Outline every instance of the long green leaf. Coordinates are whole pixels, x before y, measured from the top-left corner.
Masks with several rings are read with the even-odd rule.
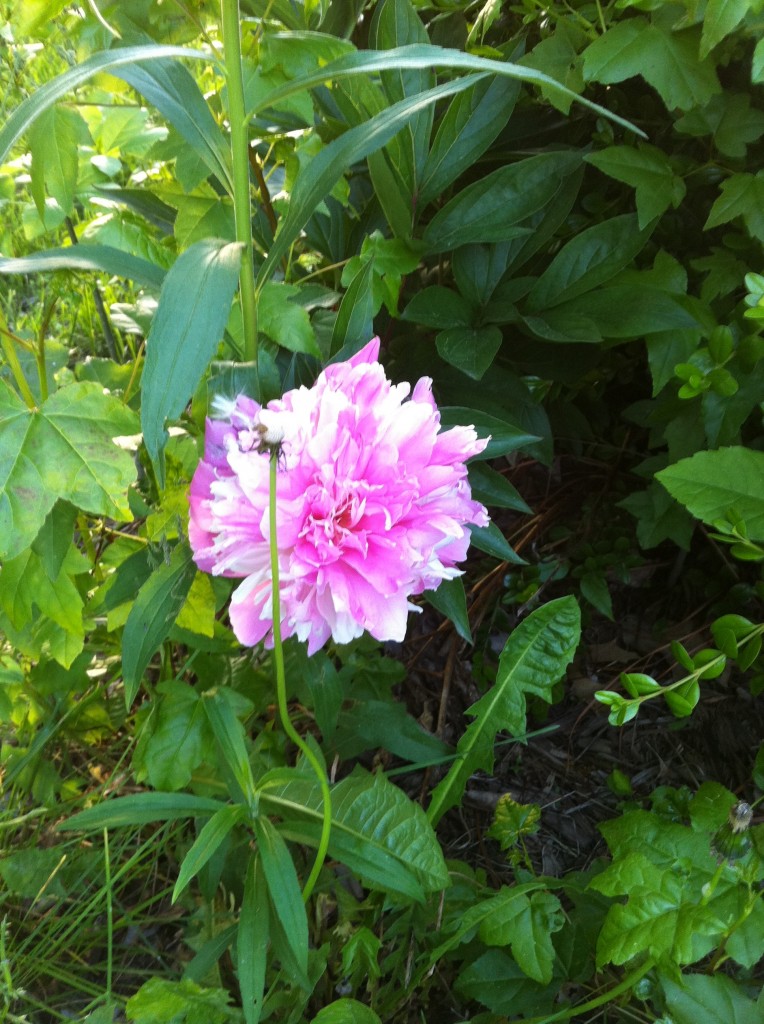
[[[362,124],[352,128],[323,148],[297,177],[291,196],[288,210],[258,274],[258,282],[260,286],[266,281],[307,222],[317,206],[329,193],[348,167],[386,145],[414,115],[439,100],[471,86],[481,76],[469,76],[443,84],[416,96],[407,98],[391,105]]]
[[[141,423],[147,450],[156,468],[161,485],[164,481],[164,446],[166,442],[165,419],[179,416],[192,396],[213,355],[225,329],[237,284],[242,245],[209,238],[194,244],[180,256],[166,276],[147,342],[147,355],[141,383],[142,393]]]
[[[122,664],[126,704],[129,709],[134,699],[144,672],[156,650],[165,638],[178,615],[188,593],[196,571],[190,549],[184,544],[178,544],[173,551],[169,563],[162,563],[140,590],[126,622],[123,634],[123,659]]]
[[[256,795],[255,785],[244,737],[243,726],[236,716],[231,702],[227,697],[227,691],[214,690],[206,692],[203,696],[206,714],[224,757],[245,799],[251,808],[255,805]]]
[[[227,806],[219,801],[189,794],[178,793],[147,792],[109,800],[78,813],[57,825],[58,831],[99,831],[105,828],[120,827],[195,817],[209,817]]]
[[[263,816],[253,821],[259,856],[274,913],[279,920],[292,953],[302,972],[307,974],[309,937],[307,916],[294,863],[284,840],[270,820]]]
[[[475,718],[458,743],[457,752],[461,756],[435,790],[427,812],[428,819],[434,826],[447,810],[458,803],[470,776],[478,769],[492,771],[494,758],[493,747],[497,731],[505,730],[518,737],[525,731],[526,694],[535,695],[550,703],[552,687],[562,675],[574,655],[580,635],[580,612],[573,597],[565,597],[551,602],[534,612],[517,627],[509,638],[501,655],[496,683],[493,688],[467,710]]]
[[[247,871],[237,933],[237,971],[242,1001],[242,1007],[246,1024],[258,1024],[262,1012],[270,926],[270,910],[265,879],[259,857],[251,857]]]
[[[235,825],[245,817],[247,811],[240,805],[226,805],[219,810],[205,823],[195,841],[183,859],[172,895],[173,904],[189,883],[201,870],[218,849]]]
[[[599,105],[573,92],[543,73],[521,65],[476,56],[457,50],[424,44],[414,44],[389,50],[364,50],[345,55],[325,65],[320,71],[296,78],[268,93],[247,113],[250,117],[295,93],[354,75],[375,73],[397,69],[412,69],[443,68],[476,72],[489,72],[534,85],[542,86],[583,105],[597,113],[641,136],[646,137],[642,131],[629,122]]]
[[[140,62],[162,58],[178,58],[201,59],[211,63],[214,59],[209,53],[175,46],[157,45],[142,45],[94,54],[77,66],[72,68],[36,89],[14,109],[0,132],[0,164],[5,162],[12,147],[41,114],[69,93],[102,72],[114,72],[119,68]]]
[[[148,65],[131,65],[115,69],[114,74],[129,84],[154,106],[192,147],[208,168],[232,194],[233,190],[230,153],[224,137],[192,75],[181,65],[167,59],[154,60]]]
[[[147,260],[111,246],[94,244],[83,244],[74,246],[44,250],[18,258],[0,257],[0,274],[27,274],[68,270],[94,270],[129,279],[149,287],[160,288],[166,273],[164,269]]]

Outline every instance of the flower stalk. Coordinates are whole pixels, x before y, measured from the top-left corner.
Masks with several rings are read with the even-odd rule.
[[[229,120],[230,124],[234,207],[236,238],[243,246],[242,262],[240,273],[240,291],[244,337],[244,360],[256,362],[258,349],[257,309],[251,224],[249,143],[243,84],[239,4],[238,0],[221,0],[221,15]]]
[[[285,733],[303,754],[315,773],[321,789],[323,804],[322,830],[314,863],[303,890],[303,901],[307,902],[316,884],[327,853],[331,827],[331,795],[326,774],[314,752],[305,742],[292,724],[287,703],[284,658],[281,631],[281,619],[276,504],[278,457],[278,445],[271,450],[270,462],[269,515],[273,618],[273,651],[276,680],[277,699],[280,717]]]

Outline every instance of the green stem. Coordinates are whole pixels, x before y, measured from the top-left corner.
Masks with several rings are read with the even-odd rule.
[[[0,341],[6,361],[14,378],[22,397],[29,408],[33,410],[37,408],[37,403],[21,368],[11,335],[4,328],[0,321]]]
[[[108,831],[105,827],[103,831],[104,845],[104,858],[106,901],[107,933],[107,949],[106,998],[107,1003],[111,1003],[112,995],[113,971],[113,933],[114,929],[112,883]]]
[[[535,1018],[522,1022],[522,1024],[553,1024],[581,1014],[588,1013],[613,1000],[630,989],[656,965],[654,959],[649,958],[638,968],[625,977],[619,984],[585,1003],[571,1006],[551,1015]]]
[[[256,362],[258,348],[257,309],[251,224],[248,124],[245,107],[241,55],[239,0],[221,0],[221,16],[231,141],[236,239],[244,246],[240,276],[240,289],[244,336],[244,360]]]
[[[281,619],[276,510],[277,471],[278,465],[278,449],[273,449],[270,458],[270,493],[269,510],[273,632],[277,696],[280,718],[286,734],[303,754],[315,772],[321,789],[323,804],[322,830],[314,863],[303,890],[303,900],[307,902],[315,885],[327,854],[331,825],[331,794],[325,772],[314,752],[302,739],[291,722],[287,703],[284,659],[280,623]]]

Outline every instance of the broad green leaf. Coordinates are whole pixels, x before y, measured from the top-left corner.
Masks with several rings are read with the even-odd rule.
[[[165,276],[165,270],[150,261],[107,245],[91,244],[81,244],[62,248],[47,249],[18,258],[0,257],[0,274],[29,274],[70,270],[90,270],[101,271],[111,275],[127,278],[147,287],[160,289]]]
[[[70,92],[102,72],[114,73],[119,69],[139,62],[164,58],[177,58],[200,59],[210,63],[210,53],[185,48],[152,44],[152,45],[126,47],[95,54],[76,66],[38,87],[15,108],[0,131],[0,165],[5,163],[14,144],[42,114]]]
[[[704,106],[721,88],[713,64],[707,59],[698,61],[698,29],[675,32],[664,29],[642,17],[636,17],[619,21],[600,36],[583,52],[585,81],[595,81],[605,84],[612,84],[640,75],[657,90],[669,110],[676,108],[687,110],[695,106]]]
[[[644,229],[656,218],[661,216],[669,207],[678,207],[686,193],[686,187],[683,180],[675,174],[668,158],[660,149],[641,143],[638,149],[630,146],[613,146],[587,155],[585,159],[610,177],[636,188],[636,203],[640,229]]]
[[[362,266],[350,283],[339,308],[332,335],[330,355],[334,356],[345,347],[354,347],[366,342],[373,334],[374,298],[374,268],[375,262],[373,258]]]
[[[234,710],[234,703],[226,689],[214,689],[203,693],[204,708],[224,759],[244,797],[250,807],[256,806],[256,790],[245,739],[244,729]]]
[[[483,917],[479,930],[480,937],[487,946],[511,946],[514,958],[525,974],[537,982],[548,985],[551,981],[553,966],[556,954],[550,935],[563,927],[564,919],[558,898],[550,893],[534,892],[528,895],[506,887],[502,893],[479,906]]]
[[[206,573],[198,572],[195,576],[185,602],[178,616],[176,622],[179,627],[211,638],[214,634],[216,603],[215,593],[210,578]]]
[[[87,137],[86,127],[82,118],[76,111],[64,106],[54,106],[43,113],[33,126],[30,135],[30,146],[32,155],[31,174],[31,189],[40,217],[45,221],[45,200],[46,192],[56,200],[60,208],[69,216],[72,212],[78,173],[78,146],[82,130]]]
[[[132,1024],[233,1024],[240,1019],[239,1011],[230,1006],[231,995],[224,989],[203,987],[188,979],[173,982],[156,976],[142,985],[138,991],[128,999],[126,1007],[127,1015]]]
[[[744,521],[750,539],[757,541],[764,540],[764,452],[738,446],[734,446],[711,451],[702,451],[657,473],[656,477],[675,499],[685,506],[694,517],[711,526],[718,520],[726,520],[730,512]]]
[[[428,732],[397,701],[369,700],[359,700],[339,713],[332,747],[343,761],[353,758],[367,751],[382,748],[399,757],[411,762],[425,762],[444,757],[450,753],[450,748],[434,735]],[[316,695],[320,692],[318,683],[314,691]]]
[[[758,1005],[742,991],[742,986],[720,972],[712,975],[696,974],[683,975],[680,984],[665,975],[661,976],[661,984],[665,993],[667,1005],[675,1024],[697,1024],[701,1021],[705,1024],[757,1024],[761,1019]]]
[[[597,943],[597,965],[627,963],[634,957],[645,953],[658,959],[666,957],[678,965],[697,961],[716,947],[726,932],[728,922],[739,917],[749,893],[733,868],[724,865],[721,870],[707,834],[643,811],[631,811],[600,826],[611,853],[612,863],[592,879],[590,887],[610,897],[628,896],[627,902],[616,902],[609,909]]]
[[[125,494],[136,473],[134,460],[112,442],[113,436],[134,434],[136,429],[135,416],[117,399],[104,393],[98,385],[87,382],[69,384],[54,393],[38,409],[30,410],[4,382],[0,379],[0,556],[12,558],[21,553],[34,539],[56,501],[61,498],[93,515],[104,515],[122,522],[132,519]]]
[[[444,580],[436,590],[425,591],[423,596],[429,603],[449,619],[455,627],[458,634],[468,643],[472,644],[472,638],[467,611],[465,590],[462,580],[458,577],[451,580]]]
[[[299,299],[299,287],[281,282],[267,282],[260,291],[258,303],[258,322],[259,330],[283,347],[293,352],[319,356],[320,352],[316,343],[308,312],[291,298]]]
[[[751,73],[751,79],[753,83],[761,83],[764,79],[764,37],[757,42],[753,53]]]
[[[469,527],[471,535],[471,544],[480,550],[510,564],[519,565],[528,564],[511,547],[495,523],[491,522],[487,527],[478,528],[471,525]]]
[[[270,911],[266,882],[260,860],[255,856],[249,860],[237,932],[237,972],[242,1000],[242,1007],[246,1024],[258,1024],[262,1010],[268,954]]]
[[[500,473],[481,462],[470,464],[468,475],[474,499],[490,507],[511,509],[517,511],[531,513],[530,508],[514,486]]]
[[[508,121],[519,95],[519,83],[497,77],[491,81],[481,81],[453,99],[439,125],[424,167],[417,202],[424,206],[439,195],[486,151]]]
[[[402,314],[402,319],[434,328],[445,329],[461,326],[469,326],[474,322],[475,310],[457,291],[438,285],[425,288],[414,295]]]
[[[523,320],[539,336],[550,341],[595,343],[605,338],[616,339],[638,337],[673,329],[678,330],[698,328],[698,322],[691,312],[674,296],[662,290],[639,282],[638,277],[633,284],[616,284],[600,288],[535,315],[524,315]]]
[[[556,1006],[556,985],[543,986],[531,981],[512,958],[500,948],[492,948],[460,971],[454,987],[461,996],[467,999],[474,999],[488,1008],[494,1014],[499,1014],[503,1017],[515,1017],[519,1012],[531,1018],[538,1016],[540,1010],[552,1017]]]
[[[233,205],[230,201],[215,195],[200,195],[179,196],[175,201],[178,211],[174,223],[174,233],[180,247],[184,249],[197,242],[212,238],[217,238],[234,241],[236,237]]]
[[[342,998],[322,1008],[316,1016],[312,1019],[311,1024],[382,1024],[379,1016],[370,1008],[354,999]]]
[[[58,501],[47,517],[32,545],[32,550],[40,559],[47,576],[52,581],[56,580],[67,556],[71,550],[74,525],[78,511],[66,501]]]
[[[4,560],[0,574],[0,605],[15,628],[22,629],[36,618],[36,613],[41,614],[70,635],[72,641],[66,646],[63,664],[67,668],[82,648],[84,635],[82,614],[83,601],[73,577],[89,571],[91,566],[75,546],[70,546],[67,556],[55,577],[51,579],[41,559],[29,548],[13,559]],[[60,652],[56,660],[61,658]]]
[[[478,328],[456,327],[442,331],[436,336],[436,346],[438,353],[444,361],[460,370],[467,376],[475,380],[481,380],[492,363],[501,346],[503,338],[502,332],[498,327],[488,326]]]
[[[196,817],[209,817],[228,805],[216,800],[183,793],[172,794],[147,792],[105,801],[76,814],[56,826],[59,831],[99,831],[105,828],[114,828]]]
[[[214,755],[214,743],[199,695],[188,683],[171,680],[160,682],[149,716],[142,727],[133,760],[133,768],[138,782],[147,780],[154,789],[176,791],[188,785],[193,772],[204,761]]]
[[[498,242],[529,232],[522,222],[550,202],[561,187],[563,180],[577,168],[581,158],[576,152],[556,151],[525,159],[501,168],[466,187],[437,212],[426,228],[423,236],[430,252],[438,252],[472,242]]]
[[[755,0],[708,0],[703,21],[703,29],[700,44],[699,53],[701,60],[707,57],[710,51],[720,42],[734,30],[751,9],[758,6]]]
[[[715,96],[703,109],[695,108],[689,111],[675,123],[675,130],[693,136],[712,135],[715,146],[722,153],[735,159],[745,159],[747,150],[747,145],[758,141],[764,132],[764,112],[751,105],[751,96],[745,93],[734,93],[726,89],[722,94]]]
[[[424,891],[436,891],[448,885],[449,880],[441,849],[421,808],[381,774],[369,775],[358,769],[332,788],[332,825],[329,848],[330,856],[336,857],[369,884],[420,901]],[[322,800],[320,787],[313,779],[275,773],[271,781],[267,776],[260,782],[260,801],[283,819],[282,835],[317,845],[320,833],[322,818]]]
[[[492,771],[494,759],[493,745],[497,732],[503,729],[518,737],[525,731],[526,693],[551,703],[551,691],[572,659],[580,637],[580,616],[578,607],[573,597],[565,597],[548,603],[521,622],[508,639],[501,656],[495,685],[467,711],[474,719],[458,743],[457,752],[460,757],[434,791],[427,813],[428,820],[435,825],[449,808],[457,804],[471,775],[478,769]]]
[[[590,291],[615,276],[641,251],[650,236],[651,230],[639,230],[636,218],[629,214],[610,219],[586,229],[577,235],[560,250],[528,294],[527,307],[535,311],[554,307]]]
[[[455,425],[470,425],[474,427],[479,437],[491,437],[486,447],[476,458],[480,460],[490,459],[525,447],[541,439],[537,436],[527,433],[514,425],[497,417],[484,413],[479,410],[457,406],[444,406],[441,410],[441,426],[443,430]]]
[[[230,805],[222,808],[206,821],[192,846],[184,856],[172,894],[172,902],[174,903],[190,882],[202,869],[218,849],[220,845],[234,827],[246,817],[246,810],[240,805]]]
[[[168,562],[162,562],[139,591],[125,624],[122,643],[123,660],[122,664],[126,706],[130,708],[137,692],[144,672],[157,649],[165,638],[176,619],[189,591],[195,572],[191,551],[185,544],[177,544]]]
[[[720,195],[714,203],[704,226],[706,230],[729,222],[737,217],[742,218],[749,233],[760,241],[764,242],[764,171],[758,171],[755,175],[748,173],[736,173],[722,183]]]
[[[165,278],[147,342],[147,354],[141,382],[142,394],[141,422],[146,448],[156,468],[160,483],[164,485],[164,447],[166,442],[165,419],[179,416],[192,396],[213,355],[225,329],[238,279],[242,248],[241,244],[207,239],[195,244],[179,257]]]
[[[637,520],[637,539],[643,550],[655,547],[666,539],[670,539],[685,551],[689,551],[694,524],[687,512],[673,500],[669,494],[656,481],[652,481],[646,490],[632,494],[618,503],[619,507],[627,509]]]
[[[303,974],[308,970],[308,921],[295,866],[286,844],[276,828],[266,816],[259,816],[253,821],[258,853],[274,914],[280,923],[293,955]]]
[[[588,34],[572,20],[559,19],[556,23],[553,31],[540,41],[529,53],[523,56],[522,63],[543,72],[575,93],[580,94],[584,91],[583,64],[580,52],[590,40]],[[541,95],[550,102],[565,115],[569,114],[572,103],[572,99],[549,90],[542,86]]]

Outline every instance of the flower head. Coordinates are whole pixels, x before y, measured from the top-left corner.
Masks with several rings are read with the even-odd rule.
[[[411,597],[461,574],[455,565],[465,558],[470,540],[468,525],[487,526],[486,509],[472,498],[464,461],[482,451],[487,443],[470,427],[454,427],[442,433],[429,378],[422,378],[411,391],[409,384],[391,384],[378,360],[379,340],[375,338],[350,360],[328,366],[311,388],[296,388],[263,408],[246,396],[216,405],[224,419],[207,419],[205,452],[191,483],[189,536],[197,565],[210,573],[244,578],[232,596],[230,618],[237,637],[244,645],[272,644],[272,595],[269,546],[269,455],[261,444],[280,443],[281,455],[277,479],[277,536],[283,635],[307,640],[311,655],[331,637],[346,644],[367,630],[378,640],[403,640]]]

